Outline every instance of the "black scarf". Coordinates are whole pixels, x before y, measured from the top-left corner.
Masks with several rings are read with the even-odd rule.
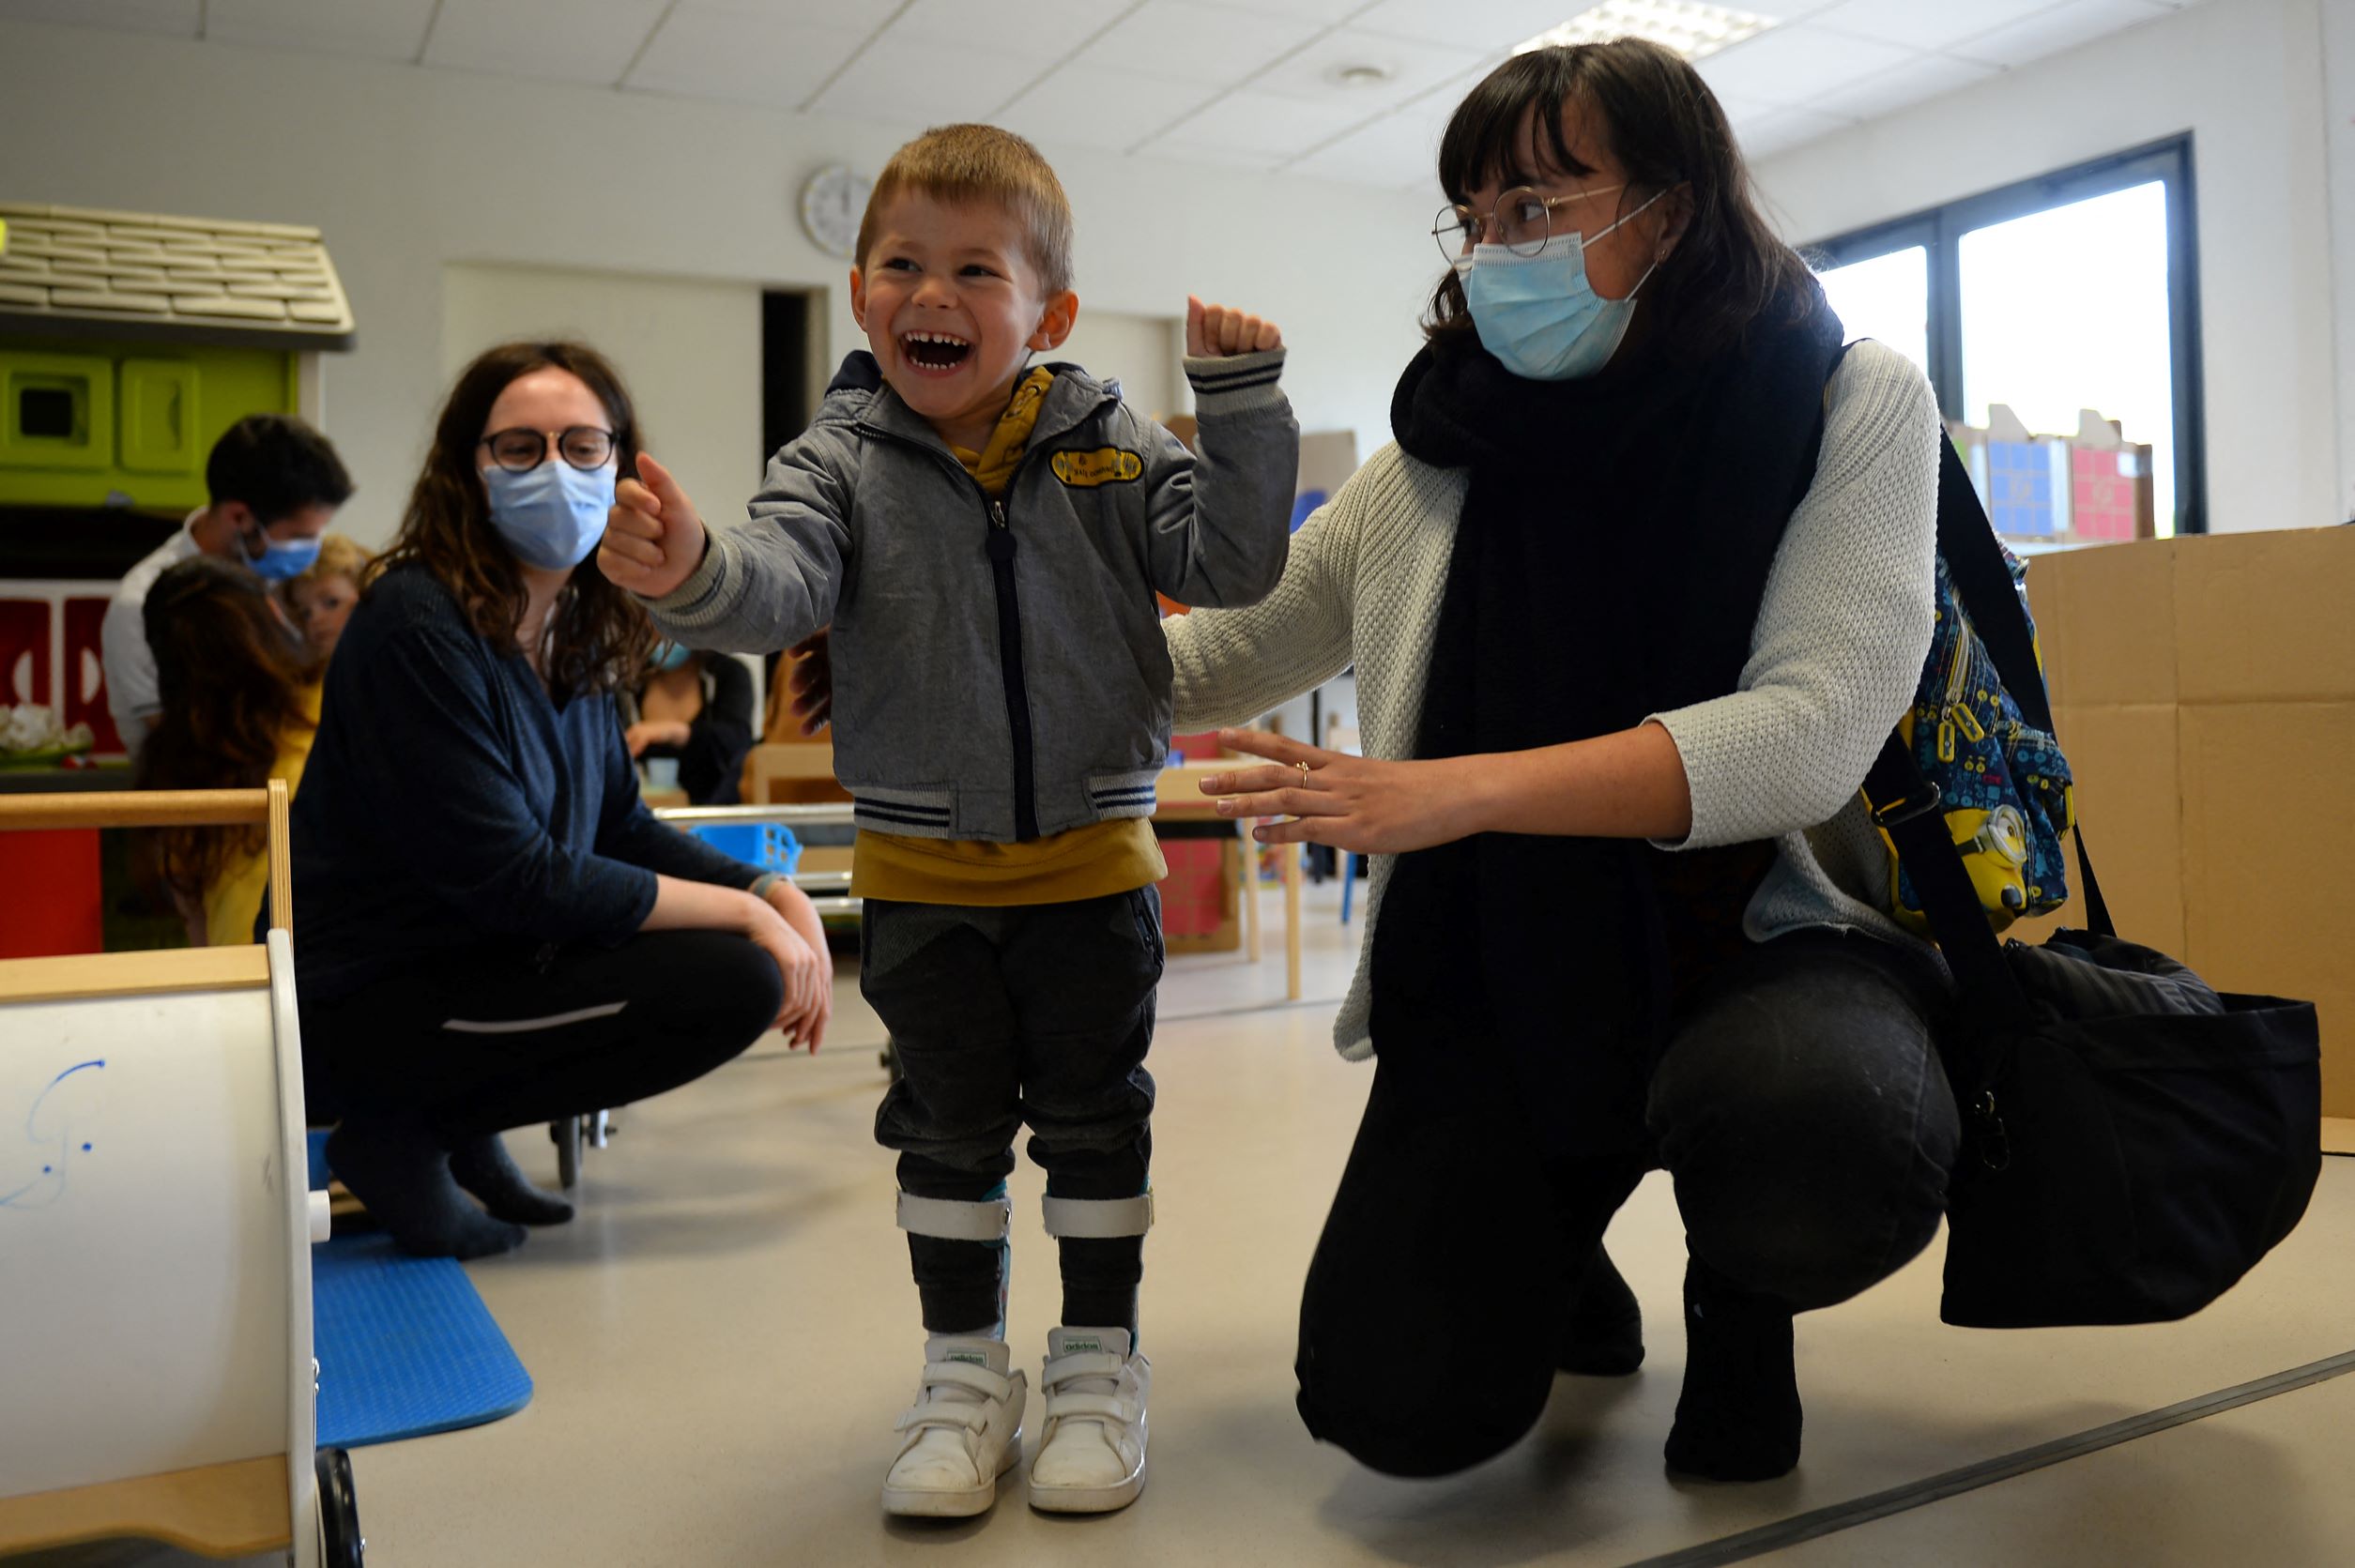
[[[1676,363],[1632,347],[1600,375],[1551,384],[1515,377],[1468,334],[1411,362],[1393,399],[1394,434],[1412,457],[1471,472],[1439,617],[1415,755],[1428,758],[1541,747],[1630,729],[1648,716],[1737,691],[1769,569],[1792,512],[1813,478],[1827,378],[1840,352],[1842,325],[1818,300],[1751,327],[1738,346],[1700,363]],[[1373,973],[1376,1046],[1428,1037],[1430,1012],[1477,998],[1556,1152],[1610,1153],[1643,1142],[1643,1090],[1690,976],[1674,972],[1698,926],[1735,919],[1771,857],[1766,847],[1672,858],[1634,842],[1490,833],[1402,857],[1385,899]]]

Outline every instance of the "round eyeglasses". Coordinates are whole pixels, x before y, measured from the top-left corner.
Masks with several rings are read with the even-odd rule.
[[[1452,205],[1443,206],[1435,216],[1431,233],[1444,258],[1459,274],[1471,269],[1474,247],[1497,243],[1517,256],[1533,257],[1541,253],[1552,238],[1552,211],[1560,205],[1625,190],[1624,184],[1581,190],[1549,198],[1531,187],[1517,187],[1501,193],[1485,219],[1466,206]]]
[[[545,460],[549,448],[549,436],[539,431],[516,428],[492,433],[479,444],[488,448],[497,467],[519,474],[536,468]],[[580,470],[593,470],[604,466],[615,455],[616,438],[613,432],[595,426],[581,425],[567,428],[554,437],[557,451],[569,465]]]

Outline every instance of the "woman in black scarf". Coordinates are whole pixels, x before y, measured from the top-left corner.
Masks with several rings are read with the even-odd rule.
[[[1932,634],[1937,410],[1920,372],[1879,344],[1851,350],[1812,277],[1758,216],[1722,110],[1685,60],[1632,40],[1532,52],[1499,67],[1457,110],[1440,150],[1445,275],[1392,408],[1396,436],[1296,538],[1284,584],[1262,605],[1170,622],[1180,729],[1245,720],[1355,664],[1365,759],[1238,731],[1230,743],[1269,761],[1209,782],[1232,815],[1298,817],[1259,835],[1375,854],[1365,960],[1336,1032],[1345,1055],[1379,1054],[1372,1094],[1306,1286],[1298,1369],[1307,1425],[1379,1469],[1418,1476],[1461,1469],[1517,1441],[1542,1410],[1554,1372],[1629,1374],[1644,1357],[1637,1303],[1600,1246],[1605,1224],[1648,1168],[1671,1172],[1688,1233],[1686,1379],[1666,1456],[1675,1470],[1725,1480],[1785,1474],[1800,1454],[1792,1319],[1887,1278],[1934,1235],[1956,1144],[1956,1112],[1930,1043],[1945,983],[1934,953],[1889,920],[1887,860],[1856,796],[1873,757],[1908,704]]]

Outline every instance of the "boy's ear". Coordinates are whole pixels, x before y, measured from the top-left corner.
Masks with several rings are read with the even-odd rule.
[[[849,273],[849,289],[850,306],[854,320],[862,331],[865,331],[863,270],[854,265]]]
[[[1067,338],[1075,324],[1078,310],[1078,301],[1076,293],[1066,290],[1046,301],[1038,328],[1028,341],[1028,346],[1036,351],[1050,351],[1060,346]]]

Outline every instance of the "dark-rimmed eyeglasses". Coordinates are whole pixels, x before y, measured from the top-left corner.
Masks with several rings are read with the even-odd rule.
[[[549,449],[549,435],[539,431],[518,428],[491,433],[479,445],[488,448],[497,466],[511,472],[528,472],[544,462]],[[557,451],[569,465],[581,470],[596,470],[612,459],[616,447],[615,433],[600,427],[581,425],[567,428],[554,437]]]

